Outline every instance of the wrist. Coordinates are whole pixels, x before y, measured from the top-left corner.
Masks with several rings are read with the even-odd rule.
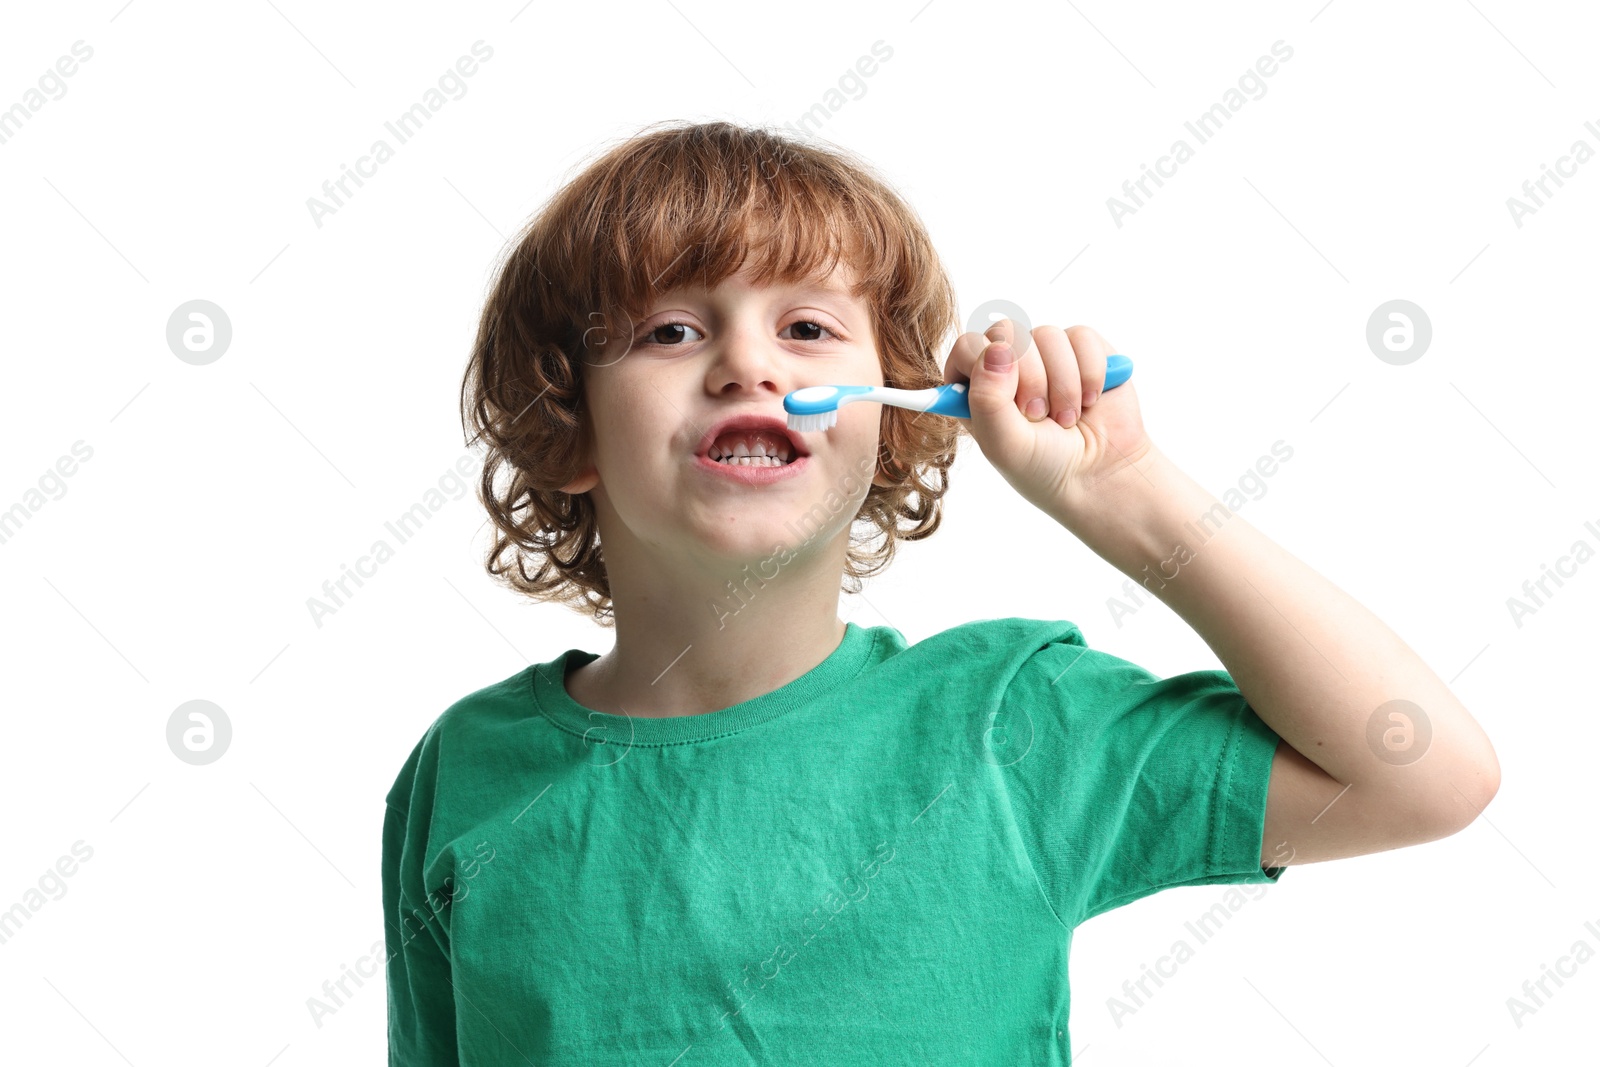
[[[1146,509],[1150,498],[1159,495],[1159,483],[1171,465],[1170,460],[1150,441],[1140,452],[1120,459],[1113,469],[1088,482],[1065,491],[1044,510],[1081,540],[1087,541],[1108,526],[1120,525],[1130,516]]]
[[[1146,582],[1153,592],[1174,575],[1176,567],[1207,538],[1203,531],[1215,525],[1214,508],[1223,508],[1215,498],[1194,481],[1152,444],[1147,451],[1100,479],[1097,484],[1051,511],[1052,516],[1079,540],[1127,575]]]

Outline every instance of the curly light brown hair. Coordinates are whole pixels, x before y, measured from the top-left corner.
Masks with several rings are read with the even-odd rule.
[[[639,318],[656,295],[684,286],[714,288],[750,261],[752,282],[760,285],[825,277],[843,257],[856,275],[852,295],[867,302],[885,384],[910,390],[943,384],[942,370],[927,342],[941,344],[959,329],[954,291],[918,215],[865,162],[841,149],[805,143],[775,132],[720,122],[650,127],[609,149],[566,184],[530,219],[502,266],[486,301],[461,389],[463,427],[487,444],[479,492],[496,530],[485,564],[488,574],[535,600],[563,602],[603,625],[615,625],[595,506],[587,494],[561,490],[580,474],[594,429],[584,407],[584,365],[603,365],[627,354]],[[877,469],[890,486],[872,485],[852,524],[844,590],[859,593],[862,579],[889,564],[898,540],[918,541],[936,532],[962,423],[883,405]],[[510,473],[503,489],[494,485],[502,466]]]

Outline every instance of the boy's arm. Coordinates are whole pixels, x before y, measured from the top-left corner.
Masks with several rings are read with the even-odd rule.
[[[406,811],[387,802],[383,832],[381,885],[386,951],[388,1064],[392,1067],[450,1067],[459,1063],[453,980],[441,913],[445,905],[441,896],[429,893],[422,881],[420,857],[427,844],[423,826],[412,827]],[[404,774],[411,774],[418,757],[415,751]]]
[[[1210,645],[1256,714],[1282,738],[1271,767],[1262,866],[1313,862],[1387,850],[1444,837],[1466,827],[1497,792],[1500,774],[1494,751],[1480,726],[1415,652],[1368,610],[1224,506],[1153,447],[1096,488],[1094,505],[1044,509],[1078,538],[1177,612]]]

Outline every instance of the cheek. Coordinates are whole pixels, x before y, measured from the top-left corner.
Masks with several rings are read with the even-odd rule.
[[[592,389],[588,395],[589,411],[599,460],[615,478],[628,478],[632,470],[652,461],[666,446],[662,441],[652,439],[652,426],[661,433],[659,413],[650,410],[647,399],[635,389],[615,388],[608,382],[606,387]],[[655,398],[659,407],[667,403],[657,394],[647,388],[646,392]]]
[[[674,403],[647,386],[643,394],[613,395],[591,409],[598,442],[597,453],[615,481],[620,478],[634,482],[647,476],[634,473],[654,469],[686,457],[691,447],[682,442],[689,430],[682,429],[682,418],[674,409]]]
[[[600,431],[602,442],[599,447],[600,463],[613,481],[637,482],[643,478],[647,465],[655,460],[659,446],[651,446],[639,439],[628,429],[625,421],[604,422]]]
[[[849,480],[853,484],[870,481],[876,470],[882,420],[881,405],[871,404],[847,405],[841,412],[841,417],[853,407],[861,408],[856,419],[846,429],[841,421],[841,427],[847,431],[841,434],[838,429],[829,431],[828,447],[837,453],[839,470],[838,477]]]

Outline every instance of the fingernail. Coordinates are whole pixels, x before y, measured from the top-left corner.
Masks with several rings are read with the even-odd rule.
[[[1100,394],[1099,391],[1094,391],[1087,394],[1083,399],[1083,407],[1091,406],[1098,398]]]
[[[1014,358],[1014,353],[1008,345],[1001,343],[997,343],[988,347],[985,356],[985,366],[993,370],[1005,370],[1012,362]]]
[[[1044,399],[1035,397],[1025,405],[1025,414],[1031,421],[1039,421],[1046,414],[1047,406]]]
[[[1062,426],[1069,428],[1077,422],[1078,414],[1076,409],[1069,408],[1063,413]]]

